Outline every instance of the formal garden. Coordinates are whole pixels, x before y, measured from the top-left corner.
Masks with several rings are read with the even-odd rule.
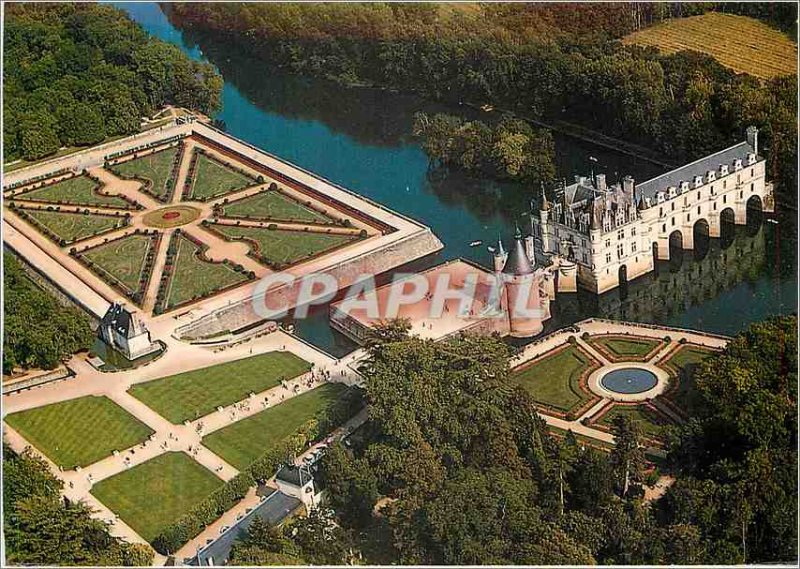
[[[322,225],[332,225],[336,223],[335,219],[311,207],[310,203],[303,204],[277,189],[277,186],[273,183],[270,188],[238,200],[225,203],[218,208],[221,216],[236,219],[248,219],[272,221],[283,221]]]
[[[132,154],[133,158],[120,162],[119,158],[107,165],[108,169],[116,175],[124,179],[133,179],[142,182],[141,190],[163,203],[169,203],[174,193],[184,147],[183,141],[177,144],[142,155]]]
[[[339,383],[327,383],[309,391],[293,397],[281,403],[212,433],[203,438],[203,444],[237,469],[244,470],[254,461],[305,427],[311,429],[316,418],[338,400],[347,387]]]
[[[209,260],[204,255],[207,245],[178,229],[172,235],[156,301],[155,311],[159,313],[171,310],[232,288],[255,278],[254,274],[246,271],[239,265],[227,260],[217,262]]]
[[[585,341],[600,352],[611,361],[648,361],[663,344],[663,340],[658,338],[634,337],[623,335],[602,335],[586,336]]]
[[[229,162],[224,162],[211,155],[204,148],[196,147],[193,151],[188,174],[184,187],[183,198],[187,200],[206,201],[247,188],[258,183],[258,181],[241,168]]]
[[[13,195],[13,199],[50,204],[100,207],[118,209],[134,209],[135,207],[132,203],[121,197],[101,194],[102,184],[88,174],[84,174],[48,183],[42,183],[34,185],[34,189],[25,190]]]
[[[71,253],[105,282],[118,290],[135,304],[141,305],[151,277],[155,257],[162,235],[154,231],[150,233],[133,233],[96,246]]]
[[[175,424],[180,424],[187,420],[195,420],[214,411],[220,406],[224,407],[247,398],[250,393],[258,393],[279,385],[281,381],[292,379],[309,371],[311,367],[308,362],[289,352],[272,352],[166,377],[132,386],[129,393]]]
[[[296,264],[336,250],[362,238],[360,233],[341,233],[280,229],[273,224],[266,227],[258,227],[243,225],[232,225],[220,223],[210,223],[203,226],[230,241],[240,240],[249,244],[251,248],[249,255],[260,263],[275,270],[281,270]]]
[[[93,212],[87,209],[81,212],[69,211],[60,211],[58,206],[45,209],[36,209],[17,206],[16,204],[11,204],[11,210],[33,226],[52,241],[63,247],[94,237],[114,231],[128,224],[130,220],[129,216],[120,212],[116,215]]]
[[[109,398],[102,396],[86,396],[11,414],[5,418],[6,422],[53,462],[65,470],[88,465],[112,455],[113,451],[121,451],[145,441],[153,432],[149,427],[132,416]]]
[[[223,481],[206,468],[182,452],[168,452],[99,482],[92,487],[91,494],[115,513],[144,539],[151,542],[167,527],[224,485]]]

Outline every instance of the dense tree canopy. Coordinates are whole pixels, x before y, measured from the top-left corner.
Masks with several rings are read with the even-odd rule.
[[[149,566],[153,561],[153,552],[148,546],[139,544],[128,544],[110,535],[104,522],[91,517],[89,508],[84,504],[64,503],[60,495],[62,483],[50,473],[44,461],[28,453],[18,454],[5,445],[3,451],[3,514],[6,559],[10,564],[39,566],[52,565],[121,566]]]
[[[4,119],[5,160],[21,157],[35,159],[49,155],[62,146],[95,144],[107,137],[138,132],[142,117],[149,116],[160,107],[168,103],[210,113],[219,107],[222,80],[211,65],[191,60],[176,47],[151,37],[114,7],[95,4],[16,4],[8,4],[5,14]]]
[[[710,57],[689,51],[661,56],[655,49],[623,45],[615,40],[633,30],[671,16],[691,15],[714,9],[752,13],[773,22],[794,23],[797,6],[771,11],[716,3],[664,4],[638,2],[595,4],[483,4],[479,5],[403,4],[242,4],[190,3],[165,5],[165,10],[178,27],[211,34],[268,63],[303,74],[321,76],[349,83],[364,83],[405,91],[413,91],[451,103],[492,104],[523,116],[576,123],[655,150],[678,163],[704,156],[743,139],[745,128],[751,124],[761,128],[760,149],[769,161],[769,175],[782,181],[787,196],[794,195],[796,154],[796,76],[782,77],[763,82],[746,75],[736,75]],[[505,148],[514,149],[513,138]]]
[[[52,295],[38,287],[27,275],[13,254],[4,254],[4,281],[3,285],[5,312],[3,342],[3,373],[9,373],[16,367],[52,369],[64,358],[81,349],[87,349],[92,345],[95,335],[91,329],[88,316],[77,307],[61,305]]]

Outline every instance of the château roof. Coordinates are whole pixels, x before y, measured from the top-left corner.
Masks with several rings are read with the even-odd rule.
[[[734,162],[739,158],[746,166],[748,154],[755,153],[754,149],[748,142],[744,141],[714,154],[710,155],[666,173],[636,185],[637,194],[642,197],[653,199],[659,191],[664,191],[671,187],[679,187],[681,181],[692,183],[696,176],[704,176],[710,171],[718,172],[719,166],[723,164],[730,166],[732,172]]]
[[[121,303],[113,303],[106,312],[101,321],[101,326],[104,328],[110,327],[123,337],[128,338],[132,338],[142,333],[143,331],[140,326],[135,320],[131,312]]]
[[[503,268],[503,273],[511,275],[521,275],[532,274],[534,270],[525,250],[522,235],[517,227],[514,244],[508,254],[506,262]]]

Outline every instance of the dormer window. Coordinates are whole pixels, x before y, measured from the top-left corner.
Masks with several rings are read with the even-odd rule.
[[[737,171],[741,170],[743,167],[742,160],[740,159],[736,159],[734,163],[734,170]]]
[[[669,186],[668,191],[669,198],[674,198],[676,195],[676,188],[674,187],[670,187]]]
[[[720,174],[722,176],[726,176],[729,172],[729,168],[727,164],[721,164],[719,168]]]
[[[685,192],[689,190],[689,183],[685,181],[682,181],[680,185],[680,187],[681,193]]]
[[[694,181],[694,187],[697,188],[701,187],[703,184],[703,180],[702,176],[695,176]]]
[[[748,165],[754,165],[756,162],[756,155],[753,153],[748,153],[747,157],[747,161]]]
[[[656,199],[658,204],[665,202],[666,200],[664,192],[658,192],[656,195]]]
[[[710,182],[715,181],[716,177],[716,173],[713,171],[711,170],[707,172],[706,178],[706,182]]]

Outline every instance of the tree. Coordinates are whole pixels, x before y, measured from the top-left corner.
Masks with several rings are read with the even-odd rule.
[[[620,496],[624,499],[628,497],[632,484],[642,483],[645,460],[643,449],[641,442],[642,436],[640,425],[631,417],[625,414],[619,414],[614,418],[613,427],[613,432],[615,440],[615,446],[611,453],[611,462]]]

